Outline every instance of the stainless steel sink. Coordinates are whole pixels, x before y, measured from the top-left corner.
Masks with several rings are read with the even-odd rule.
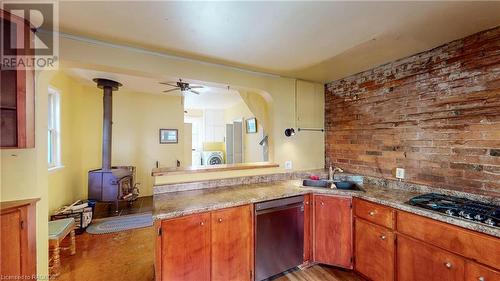
[[[316,180],[306,179],[304,180],[303,181],[303,187],[329,188],[338,189],[336,190],[357,191],[364,191],[356,182],[350,181],[338,181],[334,180],[334,181],[324,179]],[[334,188],[331,184],[335,184]]]

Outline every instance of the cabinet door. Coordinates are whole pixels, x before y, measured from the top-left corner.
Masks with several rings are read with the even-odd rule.
[[[23,274],[22,268],[23,266],[21,257],[23,248],[22,250],[23,243],[21,243],[23,234],[21,227],[21,224],[23,215],[21,208],[1,215],[0,220],[1,245],[0,252],[1,265],[0,270],[0,274],[3,276],[19,276]]]
[[[296,106],[297,112],[297,126],[300,128],[324,128],[324,110],[320,110],[324,107],[324,86],[320,84],[303,81],[298,80],[297,83]]]
[[[470,261],[469,260],[466,264],[466,269],[465,280],[470,281],[491,281],[500,280],[500,272],[496,270],[489,268],[486,267],[474,262]]]
[[[210,213],[202,213],[169,220],[162,221],[162,236],[161,245],[162,249],[161,258],[162,262],[161,269],[161,280],[166,281],[175,281],[179,280],[186,281],[199,281],[210,280]]]
[[[2,210],[0,217],[0,276],[31,276],[36,274],[36,225],[35,221],[36,213],[35,204],[36,200],[32,200],[33,202],[6,210]]]
[[[351,198],[328,196],[314,196],[314,260],[320,263],[339,266],[346,268],[352,268],[352,219]]]
[[[394,250],[395,246],[394,239],[394,233],[386,228],[370,223],[361,219],[355,219],[355,270],[374,281],[390,281],[394,280]]]
[[[303,259],[304,263],[309,262],[311,261],[312,251],[312,203],[311,198],[312,200],[312,194],[308,194],[304,196],[304,257]]]
[[[448,280],[459,281],[464,280],[464,259],[460,257],[430,245],[399,235],[397,238],[397,272],[399,281],[439,281]]]
[[[212,234],[212,281],[220,280],[225,281],[236,280],[234,281],[251,280],[253,273],[253,227],[253,214],[251,206],[246,206],[231,208],[212,212],[211,220]]]

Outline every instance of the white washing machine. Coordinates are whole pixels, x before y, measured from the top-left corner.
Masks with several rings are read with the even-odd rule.
[[[205,151],[203,152],[202,153],[202,165],[207,165],[205,166],[213,165],[224,164],[224,155],[222,151]]]

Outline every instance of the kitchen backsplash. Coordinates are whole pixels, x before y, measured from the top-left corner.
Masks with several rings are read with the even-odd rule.
[[[405,168],[405,181],[462,191],[500,196],[500,26],[444,45],[428,51],[395,61],[343,79],[325,84],[325,163],[341,167],[347,172],[394,179],[394,171],[396,167]]]

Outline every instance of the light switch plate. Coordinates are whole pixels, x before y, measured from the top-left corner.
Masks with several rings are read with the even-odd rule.
[[[290,160],[287,161],[286,160],[284,165],[286,170],[291,170],[293,167],[292,161]]]
[[[405,177],[405,169],[401,168],[396,168],[396,178],[400,179],[404,179]]]

